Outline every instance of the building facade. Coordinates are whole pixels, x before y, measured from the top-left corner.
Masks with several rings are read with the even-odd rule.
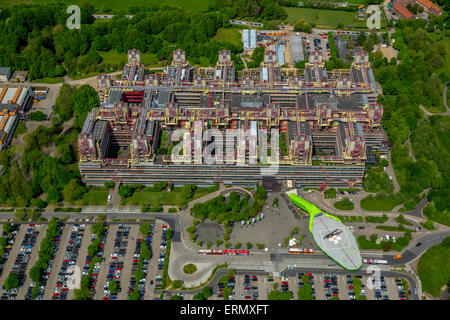
[[[271,176],[280,183],[290,179],[298,186],[315,186],[356,187],[361,186],[368,149],[381,149],[383,134],[381,126],[383,107],[377,103],[376,85],[366,52],[359,52],[349,70],[334,70],[328,73],[319,51],[312,54],[303,74],[293,68],[281,68],[276,52],[267,50],[260,68],[245,70],[238,79],[229,50],[219,51],[218,61],[214,67],[195,68],[188,62],[184,50],[174,50],[172,63],[161,73],[146,74],[138,51],[132,49],[128,54],[128,61],[120,80],[114,80],[108,75],[99,75],[98,80],[99,94],[102,104],[88,114],[79,138],[78,149],[80,172],[84,183],[98,185],[111,180],[126,183],[141,183],[148,185],[161,181],[170,181],[176,185],[191,183],[199,185],[211,185],[218,182],[252,187],[260,182],[263,176]],[[169,154],[158,154],[157,150],[161,147],[161,134],[168,138],[181,128],[184,133],[180,148],[180,156],[174,157]],[[279,151],[279,158],[264,155],[268,149]],[[215,134],[213,138],[201,134],[208,129]],[[206,163],[207,154],[214,158],[214,163]],[[271,139],[276,133],[280,137],[279,144]],[[228,140],[230,131],[236,135]]]

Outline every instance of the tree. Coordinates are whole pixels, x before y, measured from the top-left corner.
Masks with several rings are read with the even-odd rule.
[[[127,198],[133,195],[133,190],[131,186],[129,185],[121,185],[119,188],[119,195],[123,198]]]
[[[81,186],[79,183],[78,179],[74,178],[73,177],[68,184],[64,186],[62,193],[64,200],[70,203],[71,203],[82,198],[85,193],[87,192],[87,188]]]
[[[105,227],[104,227],[103,223],[99,222],[98,223],[92,224],[91,227],[91,233],[95,234],[98,237],[100,237],[103,233],[105,231]]]
[[[183,284],[181,280],[175,280],[171,282],[172,287],[175,288],[181,288]]]
[[[144,223],[140,226],[140,230],[139,228],[141,234],[145,235],[149,234],[151,229],[150,230],[150,225],[148,223]]]
[[[13,225],[9,222],[5,222],[3,225],[3,231],[7,233],[11,233],[13,230]]]
[[[36,265],[31,268],[29,273],[31,280],[37,284],[39,283],[43,270],[43,269],[36,264]]]
[[[10,291],[13,288],[18,288],[20,284],[20,280],[18,274],[13,272],[10,272],[4,283],[4,286],[6,291]]]
[[[116,281],[110,281],[108,285],[108,288],[111,293],[116,294],[118,293],[118,285]]]
[[[89,62],[93,63],[97,63],[101,62],[102,58],[97,52],[94,48],[91,47],[91,48],[87,54],[86,57]]]
[[[248,242],[247,243],[246,245],[248,250],[249,250],[253,247],[252,243]]]
[[[29,119],[31,120],[38,121],[42,121],[46,120],[46,115],[41,111],[34,111],[36,112],[31,112],[29,115]]]

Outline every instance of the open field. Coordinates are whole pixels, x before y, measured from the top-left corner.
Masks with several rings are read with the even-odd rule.
[[[115,50],[112,50],[108,51],[97,51],[98,53],[102,58],[104,63],[116,65],[122,65],[126,64],[127,58],[126,53],[120,53]],[[158,58],[157,60],[156,54],[152,54],[146,53],[141,52],[141,56],[142,62],[145,65],[152,65],[158,63]]]
[[[233,29],[222,28],[218,29],[217,34],[211,39],[219,42],[229,42],[238,45],[241,43],[241,36],[238,30],[234,29]]]
[[[306,23],[315,23],[317,27],[321,26],[331,27],[335,27],[341,22],[346,28],[349,24],[353,24],[354,20],[355,13],[353,12],[340,11],[330,10],[314,9],[310,8],[298,8],[284,7],[288,15],[287,21],[292,24],[303,18]]]
[[[450,248],[446,247],[442,244],[440,244],[427,250],[420,259],[418,265],[418,274],[422,282],[423,291],[430,293],[433,297],[438,297],[440,293],[440,289],[446,284],[450,276],[450,269],[447,267],[450,263]]]
[[[173,191],[169,192],[156,192],[148,191],[147,192],[145,188],[142,192],[135,192],[130,198],[121,198],[121,205],[127,205],[125,204],[136,205],[148,205],[156,203],[162,205],[177,205],[182,194],[176,187]],[[193,197],[191,201],[211,193],[202,188],[197,188]]]
[[[392,210],[395,206],[391,198],[384,199],[377,199],[374,197],[367,197],[363,199],[362,199],[360,204],[362,209],[369,211],[392,211]]]
[[[83,198],[74,202],[75,205],[106,205],[109,192],[109,189],[108,189],[104,187],[93,187],[92,190],[85,194],[84,194]]]
[[[106,8],[112,10],[107,13],[121,12],[128,13],[128,8],[131,6],[135,6],[170,5],[184,8],[189,11],[203,11],[207,10],[210,0],[186,0],[182,1],[176,0],[133,0],[129,1],[125,0],[89,0],[88,2],[92,4],[95,8],[97,13],[104,13]],[[82,0],[58,0],[60,1],[52,0],[0,0],[0,8],[3,8],[14,5],[33,4],[43,4],[59,2],[65,3],[68,5],[79,5],[86,1]]]

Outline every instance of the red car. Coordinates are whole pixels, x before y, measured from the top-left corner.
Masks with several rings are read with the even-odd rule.
[[[348,289],[353,289],[355,287],[352,286],[348,286]]]
[[[251,299],[251,297],[249,296],[245,296],[245,299]]]
[[[307,273],[308,276],[312,276],[312,273]]]

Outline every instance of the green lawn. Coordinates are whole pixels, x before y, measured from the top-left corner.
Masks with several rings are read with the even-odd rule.
[[[57,77],[53,78],[45,78],[33,80],[32,83],[43,83],[54,84],[62,82],[62,77]]]
[[[103,13],[107,7],[111,11],[107,14],[112,14],[115,12],[129,13],[128,8],[131,6],[135,6],[170,5],[184,8],[188,11],[198,12],[202,11],[206,11],[211,0],[185,0],[183,1],[175,0],[113,0],[88,0],[87,2],[91,3],[94,6],[97,13]],[[70,5],[74,4],[79,5],[87,0],[13,0],[0,0],[0,8],[4,8],[12,5],[35,4],[41,4],[61,2]]]
[[[97,51],[102,58],[104,63],[123,66],[127,61],[127,54],[125,53],[120,53],[115,50],[112,50],[108,51]],[[153,65],[158,63],[159,62],[155,54],[143,53],[141,51],[141,55],[142,63],[145,65]]]
[[[108,189],[104,187],[93,187],[92,190],[85,194],[84,194],[83,198],[74,202],[74,205],[82,206],[91,205],[98,206],[107,204],[107,200],[109,193],[109,189]]]
[[[440,244],[427,250],[421,257],[418,264],[418,274],[422,283],[422,290],[437,298],[440,293],[440,289],[447,283],[450,278],[450,247]]]
[[[139,206],[152,204],[157,203],[161,205],[177,205],[179,200],[182,195],[176,187],[173,191],[169,192],[160,192],[148,191],[147,192],[145,188],[142,192],[135,192],[130,198],[121,198],[121,205],[127,205],[127,204]],[[205,190],[207,188],[197,188],[191,201],[197,199],[206,195],[211,192]]]
[[[307,8],[302,8],[284,7],[288,15],[287,21],[292,24],[303,18],[306,23],[315,23],[317,27],[335,27],[341,22],[346,28],[349,24],[353,24],[354,20],[355,13],[351,12],[331,10],[327,10]]]
[[[377,199],[374,197],[369,196],[361,200],[360,205],[362,209],[369,211],[392,211],[392,210],[395,206],[395,205],[392,199],[388,198],[382,199]]]
[[[229,42],[235,45],[239,45],[241,42],[241,35],[238,30],[234,29],[223,28],[219,28],[216,35],[212,39],[219,42]]]

